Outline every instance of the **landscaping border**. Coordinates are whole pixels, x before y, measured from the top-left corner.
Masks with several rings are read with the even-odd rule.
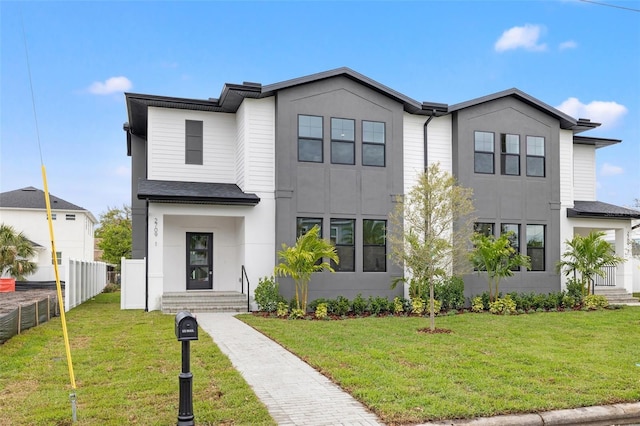
[[[18,307],[0,318],[0,344],[19,334],[23,331],[48,321],[53,317],[59,316],[60,312],[57,297],[48,296],[48,297],[26,305],[18,305]]]

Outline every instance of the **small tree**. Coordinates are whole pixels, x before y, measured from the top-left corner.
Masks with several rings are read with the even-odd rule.
[[[556,268],[558,272],[564,270],[565,274],[577,273],[580,275],[579,280],[582,284],[582,290],[585,295],[590,294],[590,288],[596,275],[603,277],[607,276],[604,270],[604,266],[616,266],[625,260],[615,255],[610,243],[601,238],[606,234],[599,231],[591,231],[588,236],[575,235],[572,239],[566,241],[567,249],[562,256],[562,260],[557,263]]]
[[[459,186],[452,175],[440,169],[439,163],[434,163],[428,167],[426,171],[419,176],[416,184],[404,198],[400,200],[395,210],[390,216],[391,229],[388,236],[390,244],[390,257],[397,264],[410,272],[417,286],[416,293],[422,294],[421,286],[429,284],[429,295],[430,329],[435,330],[434,286],[437,279],[453,274],[462,274],[467,267],[466,256],[469,239],[472,232],[473,214],[472,190]]]
[[[502,279],[513,275],[514,269],[521,267],[530,269],[531,265],[529,256],[523,255],[517,252],[511,245],[511,239],[514,232],[507,232],[496,238],[492,235],[487,236],[483,234],[477,233],[473,234],[472,240],[474,247],[469,256],[471,262],[478,273],[486,272],[489,289],[489,297],[491,302],[495,301],[499,294],[499,284]]]
[[[0,276],[7,274],[12,277],[19,280],[24,280],[25,276],[32,274],[37,270],[37,264],[28,260],[36,254],[32,244],[22,232],[18,232],[11,226],[4,224],[0,224]]]
[[[130,258],[132,249],[132,231],[131,208],[124,205],[122,209],[116,208],[109,208],[106,213],[101,214],[99,226],[96,230],[95,237],[99,239],[98,246],[102,251],[102,260],[115,265],[117,270],[120,270],[121,257]]]
[[[295,245],[289,247],[285,244],[282,244],[282,250],[278,251],[278,258],[284,261],[274,267],[274,274],[277,276],[289,276],[293,279],[295,286],[296,305],[302,312],[306,312],[308,293],[308,286],[312,273],[324,270],[334,271],[329,262],[323,259],[333,260],[337,264],[339,260],[335,247],[327,241],[320,238],[319,233],[320,229],[316,224],[312,229],[298,238]]]

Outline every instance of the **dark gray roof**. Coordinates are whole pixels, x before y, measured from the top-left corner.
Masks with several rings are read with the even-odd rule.
[[[574,144],[591,145],[597,147],[595,149],[608,146],[623,142],[619,139],[601,138],[581,136],[574,136],[573,140]]]
[[[260,199],[257,195],[250,193],[244,193],[236,184],[170,181],[150,180],[142,178],[138,182],[138,188],[137,195],[138,199],[144,199],[152,201],[165,202],[190,203],[227,205],[241,205],[252,206],[258,204]]]
[[[493,101],[501,98],[510,96],[515,97],[539,110],[556,118],[560,121],[561,128],[574,130],[574,132],[584,131],[598,126],[601,124],[591,122],[585,119],[576,119],[516,88],[512,88],[503,91],[449,106],[449,112],[454,112],[466,108]]]
[[[618,219],[622,219],[626,220],[633,219],[640,219],[640,210],[631,209],[610,204],[598,201],[574,201],[574,207],[567,209],[567,217],[584,218]]]
[[[27,187],[21,189],[0,193],[0,207],[24,208],[31,209],[46,209],[46,207],[44,191],[33,187]],[[66,201],[51,194],[49,194],[50,205],[52,210],[86,210],[86,209]]]

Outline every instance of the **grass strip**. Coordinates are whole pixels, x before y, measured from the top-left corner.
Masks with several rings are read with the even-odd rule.
[[[174,316],[136,310],[120,310],[119,292],[99,295],[67,313],[67,324],[76,381],[77,409],[78,425],[120,425],[124,424],[161,425],[176,424],[179,401],[178,376],[181,370],[181,343],[176,340],[174,329]],[[29,330],[0,346],[0,425],[71,425],[70,384],[60,318],[54,318],[50,322]],[[191,342],[191,371],[193,375],[193,406],[196,425],[270,425],[275,424],[265,407],[207,334],[201,331],[199,340]]]
[[[319,370],[370,408],[389,424],[417,423],[426,421],[542,411],[640,400],[640,344],[640,308],[627,307],[623,309],[588,312],[581,311],[505,316],[486,314],[467,314],[436,318],[436,327],[453,330],[451,334],[424,334],[416,331],[429,325],[427,319],[412,317],[359,318],[340,321],[283,320],[242,314],[238,318],[272,338]]]

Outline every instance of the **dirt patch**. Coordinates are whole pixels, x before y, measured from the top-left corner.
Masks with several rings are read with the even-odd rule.
[[[45,289],[32,289],[28,290],[11,292],[4,292],[0,293],[0,315],[2,315],[12,311],[22,305],[29,305],[48,297],[52,298],[56,298],[57,294],[57,290]]]

